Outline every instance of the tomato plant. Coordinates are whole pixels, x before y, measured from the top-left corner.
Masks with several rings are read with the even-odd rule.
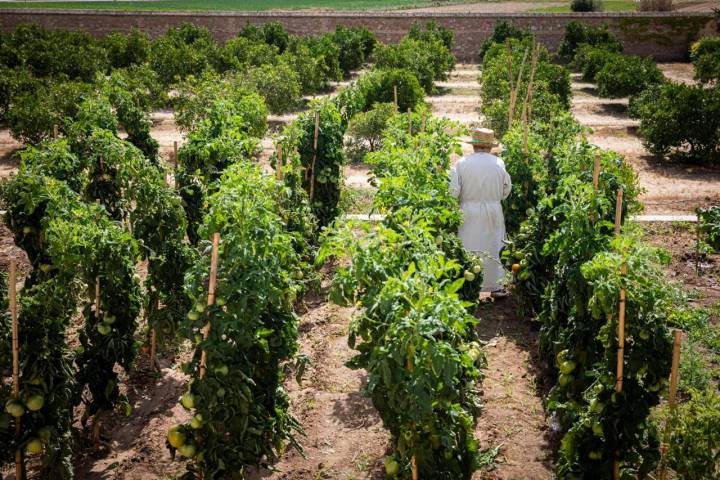
[[[188,272],[186,288],[194,303],[184,327],[185,336],[195,342],[195,354],[185,368],[193,377],[180,402],[194,414],[194,421],[171,430],[169,440],[171,447],[195,460],[194,470],[200,470],[206,478],[224,478],[266,458],[274,459],[283,452],[286,440],[296,445],[293,432],[299,430],[299,423],[287,413],[288,399],[282,388],[284,377],[282,366],[297,350],[297,320],[291,307],[301,287],[299,276],[307,268],[296,251],[292,235],[286,231],[284,219],[277,213],[277,197],[282,194],[282,185],[250,162],[239,162],[225,170],[219,182],[217,190],[208,200],[209,208],[200,232],[203,239],[210,238],[215,231],[221,234],[218,265],[216,303],[207,306],[210,255],[202,255]],[[207,355],[207,376],[199,376],[201,351]],[[211,326],[207,340],[200,334],[206,320]],[[204,239],[202,246],[209,246]]]
[[[110,220],[102,206],[87,204],[62,181],[21,169],[20,173],[11,181],[6,192],[9,224],[18,245],[25,249],[34,268],[21,295],[20,322],[22,333],[21,397],[26,409],[22,417],[22,436],[12,445],[25,448],[31,453],[45,452],[41,469],[50,478],[70,478],[69,462],[71,443],[72,406],[85,402],[87,415],[113,407],[119,398],[117,374],[114,370],[116,363],[127,370],[134,357],[135,320],[140,308],[140,289],[133,269],[138,247],[131,236]],[[78,306],[83,306],[84,325],[80,333],[80,345],[73,356],[67,350],[65,331]],[[101,277],[101,312],[91,311],[95,300],[95,282]]]
[[[339,214],[340,191],[342,187],[345,158],[343,147],[343,137],[345,130],[340,114],[334,103],[324,100],[311,103],[310,110],[302,114],[283,131],[287,151],[297,150],[304,170],[303,184],[310,197],[311,207],[320,227],[328,226]],[[314,147],[315,119],[316,114],[319,120],[317,151]]]
[[[411,477],[411,458],[415,460],[420,475],[435,478],[469,478],[478,466],[478,444],[473,437],[474,420],[480,411],[476,388],[485,357],[473,334],[477,320],[468,313],[477,304],[482,277],[482,263],[465,251],[456,233],[461,218],[457,202],[449,193],[448,169],[451,155],[459,146],[448,120],[427,119],[425,133],[420,130],[421,114],[397,114],[389,120],[382,149],[370,155],[374,177],[380,185],[373,204],[387,215],[379,227],[348,225],[327,232],[317,259],[319,264],[331,257],[351,259],[351,264],[337,269],[329,296],[335,303],[363,308],[350,325],[349,345],[359,352],[348,364],[353,368],[364,368],[369,374],[365,394],[370,397],[392,435],[395,452],[384,461],[388,476]],[[415,133],[410,133],[410,121]]]
[[[706,242],[716,251],[720,251],[720,206],[715,206],[711,207],[698,209],[699,230],[705,237]]]

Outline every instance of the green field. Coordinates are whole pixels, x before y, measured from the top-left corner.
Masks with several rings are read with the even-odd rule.
[[[637,11],[637,3],[633,0],[605,0],[603,3],[603,11],[612,12]],[[568,1],[567,5],[556,7],[549,7],[534,9],[530,12],[547,13],[567,13],[571,12],[570,8],[570,4]]]
[[[343,10],[390,9],[466,3],[462,1],[402,0],[174,0],[161,0],[159,1],[111,1],[39,2],[0,2],[0,8],[43,8],[76,9],[150,10],[178,10],[201,11],[250,11],[304,9],[330,9]]]

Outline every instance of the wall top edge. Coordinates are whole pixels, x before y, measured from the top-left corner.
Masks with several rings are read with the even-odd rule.
[[[415,18],[419,19],[456,18],[546,18],[550,17],[561,18],[662,18],[704,17],[710,20],[716,16],[711,12],[599,12],[577,13],[525,13],[431,12],[355,11],[343,12],[339,11],[317,12],[291,11],[221,11],[207,12],[185,11],[124,10],[52,9],[20,9],[0,8],[0,16],[8,14],[34,15],[97,16],[173,16],[184,17],[188,16],[205,17],[228,17],[249,18],[253,17],[318,18]]]

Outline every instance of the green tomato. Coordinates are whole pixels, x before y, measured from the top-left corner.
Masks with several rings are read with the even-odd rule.
[[[469,282],[471,282],[475,280],[475,274],[470,271],[467,271],[467,269],[464,273],[464,279]]]
[[[52,436],[52,432],[51,428],[47,426],[44,426],[39,429],[38,430],[37,434],[39,439],[45,444],[49,442]]]
[[[196,321],[199,319],[199,315],[198,313],[194,311],[190,311],[187,315],[187,318],[192,321]]]
[[[385,469],[388,476],[393,477],[397,476],[399,472],[399,465],[397,461],[392,457],[385,457],[384,462]]]
[[[177,449],[184,445],[187,438],[185,433],[180,430],[181,426],[177,425],[171,428],[168,432],[167,438],[170,445]]]
[[[599,437],[603,437],[604,435],[604,431],[602,426],[599,422],[595,422],[592,427],[592,430],[594,435]]]
[[[576,367],[576,363],[573,361],[566,361],[561,363],[559,369],[562,374],[569,374],[574,371]]]
[[[588,457],[592,460],[598,460],[602,459],[602,455],[603,456],[601,451],[591,451],[590,453],[589,451]]]
[[[35,438],[31,438],[27,443],[25,447],[25,453],[28,455],[36,455],[42,453],[43,449],[43,444],[39,439]]]
[[[648,331],[644,329],[640,331],[639,334],[640,339],[641,339],[645,341],[649,340],[650,336],[650,332],[648,332]]]
[[[6,403],[5,408],[6,412],[12,416],[12,417],[17,418],[21,417],[25,412],[25,406],[18,401],[14,400],[10,400]]]
[[[103,319],[103,322],[108,325],[111,325],[115,323],[116,319],[117,318],[113,315],[110,315],[106,314]]]
[[[215,368],[214,371],[217,374],[223,376],[227,376],[229,372],[229,367],[228,369],[227,365],[222,365],[220,366]]]
[[[222,398],[225,396],[226,392],[224,388],[221,387],[216,390],[216,395],[218,398]]]
[[[215,305],[223,307],[222,306],[226,305],[226,300],[222,297],[217,297],[215,301]]]
[[[203,419],[201,415],[197,414],[191,419],[190,424],[191,428],[195,429],[199,429],[202,428],[203,424]]]
[[[177,449],[180,454],[185,457],[190,458],[194,457],[196,454],[196,447],[192,444],[188,443],[180,446]]]
[[[473,273],[478,274],[482,272],[483,270],[483,265],[482,261],[478,261],[480,262],[474,266],[473,267],[472,269]]]
[[[190,392],[186,392],[180,399],[180,403],[184,408],[189,410],[194,408],[195,404],[195,396]]]
[[[108,325],[104,323],[99,323],[96,327],[99,333],[104,336],[108,335],[111,331],[111,327]]]
[[[34,227],[30,226],[24,226],[22,230],[23,234],[27,234],[26,235],[34,232],[35,231]]]
[[[29,411],[38,411],[43,407],[44,403],[44,396],[37,394],[29,397],[25,403]]]
[[[567,374],[561,374],[559,377],[559,382],[560,386],[565,386],[571,383],[574,379],[573,375]]]
[[[196,303],[194,307],[195,311],[199,313],[203,313],[205,311],[205,307],[204,305],[200,303]]]

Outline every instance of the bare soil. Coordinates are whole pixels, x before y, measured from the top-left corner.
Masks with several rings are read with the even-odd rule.
[[[479,310],[480,323],[477,329],[480,339],[487,343],[485,349],[488,365],[482,385],[484,408],[479,418],[475,434],[481,444],[481,448],[499,448],[499,454],[494,464],[486,470],[476,472],[473,480],[484,479],[528,479],[541,480],[553,478],[553,457],[558,439],[548,427],[542,404],[542,397],[552,386],[542,373],[546,368],[538,356],[537,333],[530,321],[518,315],[519,309],[513,297],[502,300],[484,303]]]
[[[668,279],[682,285],[686,293],[690,294],[690,305],[697,306],[712,306],[720,301],[720,254],[698,254],[696,249],[697,233],[695,224],[685,223],[657,223],[644,224],[645,239],[648,243],[664,249],[670,253],[670,263],[665,269]]]

